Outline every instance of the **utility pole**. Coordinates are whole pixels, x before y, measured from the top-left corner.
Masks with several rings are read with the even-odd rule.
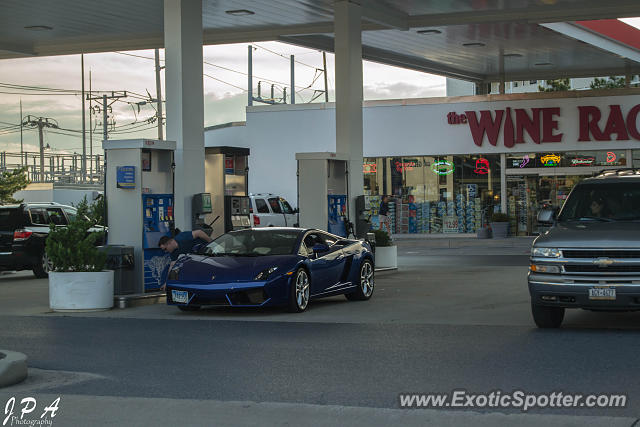
[[[85,96],[84,61],[84,56],[85,55],[81,54],[81,79],[82,101],[82,145],[83,149],[82,153],[81,174],[81,179],[83,183],[86,181],[86,132],[85,109]]]
[[[326,52],[323,51],[323,62],[324,76],[325,96],[325,102],[329,102],[328,99],[328,82],[327,73],[326,56]]]
[[[158,130],[158,139],[163,141],[163,124],[162,101],[162,93],[161,86],[162,88],[160,72],[161,68],[160,66],[159,49],[155,49],[155,62],[156,84],[157,110]]]
[[[108,99],[113,99],[112,103],[116,101],[117,99],[127,97],[126,91],[119,93],[112,91],[110,95],[104,94],[100,96],[93,97],[92,95],[88,96],[90,101],[95,100],[97,101],[102,100],[103,119],[103,140],[106,141],[108,140],[108,136],[107,123],[108,117],[107,113],[109,105],[108,104]],[[107,153],[105,149],[104,154],[103,183],[103,196],[105,199],[105,203],[104,216],[105,224],[108,225],[108,213],[106,207],[106,198],[107,190],[106,192],[107,172]]]
[[[43,182],[45,181],[44,163],[44,149],[43,132],[43,128],[58,128],[58,123],[54,119],[39,117],[37,118],[33,116],[29,115],[26,120],[22,125],[27,125],[33,127],[38,127],[39,135],[40,159],[40,181]]]
[[[23,163],[23,117],[22,102],[20,98],[20,125],[21,123],[20,130],[20,145],[21,149],[20,154],[21,160],[20,162],[22,167]]]
[[[252,81],[253,77],[252,72],[252,46],[248,44],[248,106],[252,106],[253,104],[253,86]]]
[[[93,181],[93,152],[92,133],[93,135],[92,117],[93,113],[92,108],[92,103],[90,100],[89,111],[90,111],[89,118],[89,139],[90,157],[89,155],[90,161],[90,177],[92,183]],[[92,87],[91,68],[89,74],[89,100],[91,97]]]
[[[290,55],[290,63],[291,85],[291,94],[290,96],[291,100],[290,104],[295,104],[295,64],[294,55]],[[286,96],[284,102],[286,103]]]
[[[103,123],[103,139],[104,141],[108,140],[108,128],[107,130],[108,110],[110,104],[108,104],[108,100],[113,100],[112,103],[119,98],[123,98],[127,97],[126,91],[120,92],[111,91],[109,96],[107,93],[100,96],[94,96],[90,95],[86,98],[90,101],[102,101]]]

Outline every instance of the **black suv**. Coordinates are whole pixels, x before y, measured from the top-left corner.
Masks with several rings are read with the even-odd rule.
[[[51,268],[51,264],[44,251],[46,239],[50,229],[50,223],[59,226],[65,226],[76,214],[76,208],[52,202],[48,203],[24,203],[17,205],[0,205],[0,270],[32,270],[37,278],[46,278]],[[101,231],[103,227],[97,226],[95,231]]]

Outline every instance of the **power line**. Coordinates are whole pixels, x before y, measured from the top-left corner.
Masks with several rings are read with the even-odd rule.
[[[71,93],[39,93],[17,92],[10,92],[0,91],[0,94],[21,95],[25,95],[25,96],[29,95],[44,96],[76,96],[79,94]]]
[[[140,58],[145,59],[155,60],[155,58],[147,57],[139,55],[122,52],[117,51],[113,53],[127,56]],[[163,59],[159,60],[164,62],[164,60]]]
[[[271,53],[281,57],[287,60],[290,60],[290,56],[285,55],[274,51],[262,46],[255,43],[252,45],[267,51]],[[318,69],[318,68],[308,64],[301,62],[297,60],[294,60],[294,62],[308,67],[314,69]]]
[[[244,92],[247,92],[247,90],[241,87],[236,85],[222,80],[214,77],[208,74],[204,73],[203,74],[203,75],[214,80],[218,81],[239,89]]]

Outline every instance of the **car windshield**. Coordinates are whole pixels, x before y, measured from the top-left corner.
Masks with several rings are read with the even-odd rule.
[[[584,184],[576,186],[567,200],[558,218],[559,221],[600,221],[604,222],[640,220],[640,183],[624,183],[616,182],[614,183],[592,184]]]
[[[255,256],[284,255],[293,254],[295,250],[296,244],[300,231],[294,230],[290,230],[249,229],[247,230],[235,231],[222,235],[207,245],[203,252],[205,255],[216,256]]]

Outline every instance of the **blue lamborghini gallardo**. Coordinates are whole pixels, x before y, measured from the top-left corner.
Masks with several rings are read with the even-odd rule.
[[[219,237],[195,253],[181,256],[168,274],[167,287],[167,303],[183,310],[196,310],[204,306],[231,306],[240,307],[283,306],[294,312],[304,311],[312,299],[343,294],[350,300],[368,300],[372,295],[374,288],[374,257],[369,243],[362,240],[346,239],[317,229],[283,228],[234,230]]]

